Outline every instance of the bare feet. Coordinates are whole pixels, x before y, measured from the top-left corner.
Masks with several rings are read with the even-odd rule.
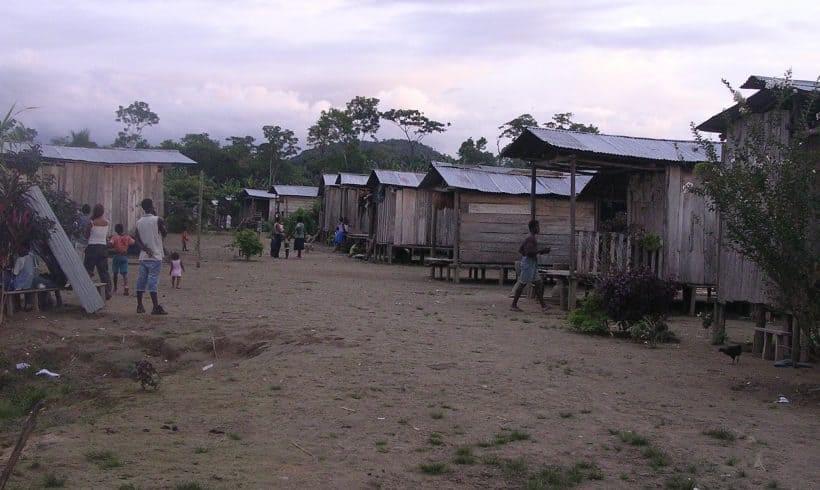
[[[510,310],[514,312],[522,312],[521,308],[515,305],[514,305],[510,307]]]

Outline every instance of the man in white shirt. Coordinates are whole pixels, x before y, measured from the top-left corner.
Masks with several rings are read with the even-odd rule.
[[[159,303],[157,292],[164,251],[163,240],[167,233],[164,221],[155,214],[153,200],[145,198],[140,204],[146,214],[137,221],[135,241],[141,250],[139,258],[139,271],[136,285],[137,297],[137,313],[145,313],[143,302],[143,296],[145,291],[149,292],[153,304],[152,315],[163,315],[168,314]]]

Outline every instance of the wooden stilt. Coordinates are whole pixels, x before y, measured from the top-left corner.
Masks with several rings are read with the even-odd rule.
[[[696,312],[696,292],[697,288],[695,286],[691,286],[687,289],[689,289],[689,316],[695,316]]]

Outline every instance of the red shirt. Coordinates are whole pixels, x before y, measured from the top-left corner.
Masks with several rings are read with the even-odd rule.
[[[128,248],[136,242],[132,237],[126,234],[121,235],[114,235],[110,238],[110,242],[115,252],[119,255],[123,255],[127,254]]]

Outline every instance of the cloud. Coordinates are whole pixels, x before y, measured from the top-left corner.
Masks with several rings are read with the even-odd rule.
[[[806,0],[786,9],[772,9],[770,2],[668,2],[644,0],[591,0],[536,2],[524,0],[409,0],[385,2],[372,0],[244,1],[190,0],[166,1],[82,0],[55,2],[6,0],[0,4],[4,27],[0,32],[0,104],[38,106],[24,116],[47,139],[87,126],[101,144],[112,141],[118,128],[112,113],[118,105],[145,99],[160,116],[161,123],[146,133],[151,142],[204,131],[219,137],[247,134],[261,136],[261,125],[273,123],[292,128],[302,139],[322,109],[341,105],[357,94],[382,98],[382,109],[401,106],[423,110],[428,116],[453,123],[446,134],[431,136],[428,140],[451,154],[467,136],[494,138],[499,124],[526,111],[545,121],[555,112],[573,111],[579,121],[595,123],[607,132],[662,137],[687,137],[689,122],[702,120],[729,104],[719,79],[744,80],[750,73],[777,74],[792,66],[796,77],[815,79],[817,66],[815,25],[805,20],[820,17],[820,4]],[[386,124],[383,137],[394,135]]]

